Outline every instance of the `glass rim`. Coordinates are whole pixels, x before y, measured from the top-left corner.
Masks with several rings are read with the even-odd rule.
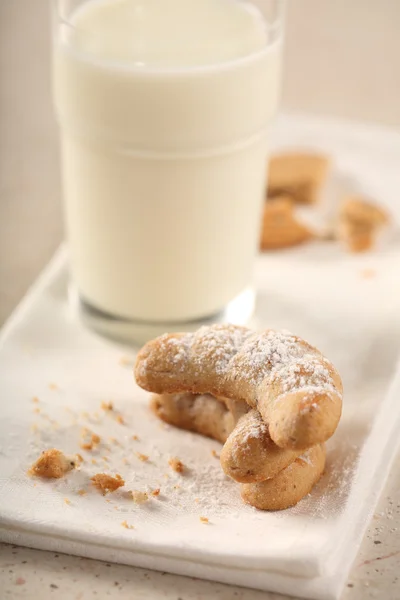
[[[221,61],[217,63],[212,63],[201,65],[168,67],[145,64],[132,63],[131,64],[97,57],[89,52],[81,51],[74,51],[80,55],[80,59],[87,60],[98,65],[111,67],[120,71],[131,72],[145,76],[157,73],[176,75],[182,74],[207,72],[220,70],[222,68],[227,69],[236,67],[258,59],[271,52],[282,44],[283,40],[283,33],[284,15],[286,0],[269,0],[279,7],[277,11],[278,17],[267,26],[268,33],[273,35],[273,39],[265,44],[265,46],[258,50],[249,54],[235,58]],[[84,32],[89,30],[84,28],[75,26],[60,10],[64,0],[51,0],[53,16],[53,26],[55,31],[58,26],[68,27],[70,31]],[[232,0],[245,3],[252,4],[251,0]],[[65,43],[64,46],[68,47],[70,51],[73,51],[72,47]],[[94,0],[83,0],[82,4],[91,2]],[[91,35],[95,35],[94,31],[90,31]],[[53,40],[57,36],[53,34]]]

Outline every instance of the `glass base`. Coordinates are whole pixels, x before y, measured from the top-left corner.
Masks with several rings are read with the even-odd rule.
[[[255,303],[255,294],[253,288],[247,288],[234,299],[221,311],[211,316],[195,320],[166,322],[151,322],[135,320],[129,320],[101,311],[81,297],[74,286],[70,286],[69,295],[71,304],[85,325],[104,336],[131,346],[141,345],[154,338],[167,332],[186,331],[194,331],[204,325],[209,325],[215,323],[229,323],[239,325],[246,325],[254,311]]]

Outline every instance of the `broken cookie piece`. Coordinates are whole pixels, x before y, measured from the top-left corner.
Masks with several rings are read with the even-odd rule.
[[[298,245],[307,242],[315,237],[314,233],[305,225],[300,222],[296,217],[292,200],[287,196],[281,196],[265,203],[262,226],[261,243],[261,250],[274,250]]]
[[[81,458],[77,455],[68,456],[59,450],[54,448],[42,452],[40,456],[32,466],[29,471],[29,475],[52,479],[57,479],[63,477],[65,474],[74,469],[80,464]]]
[[[288,152],[274,155],[271,156],[269,163],[269,173],[267,194],[268,198],[272,198],[283,195],[288,195],[295,203],[302,204],[315,204],[318,200],[320,189],[326,178],[330,163],[329,158],[322,154],[305,152]]]
[[[370,201],[358,196],[351,196],[342,202],[339,212],[335,235],[350,252],[364,252],[374,247],[379,234],[385,226],[389,223],[390,219],[388,213],[382,208]]]

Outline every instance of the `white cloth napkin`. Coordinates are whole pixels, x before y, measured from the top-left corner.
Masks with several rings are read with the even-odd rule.
[[[147,394],[135,385],[126,351],[82,327],[66,301],[66,254],[62,248],[3,330],[0,364],[2,415],[0,422],[0,537],[2,541],[172,572],[304,597],[325,600],[338,599],[395,453],[400,422],[400,372],[396,368],[400,337],[400,246],[394,243],[386,253],[367,256],[347,256],[334,246],[320,244],[259,258],[255,278],[259,292],[254,327],[288,328],[316,345],[337,365],[345,384],[345,407],[340,427],[328,445],[329,456],[326,473],[311,495],[289,510],[276,513],[260,512],[241,503],[238,485],[225,477],[212,451],[220,448],[216,442],[161,424],[147,409]],[[80,471],[54,482],[28,478],[27,469],[44,448],[56,447],[68,453],[81,452],[85,460]],[[104,498],[90,486],[88,478],[98,472],[119,473],[127,480],[124,488]],[[101,436],[101,445],[91,453],[79,449],[81,428],[85,426]],[[159,488],[161,494],[143,505],[135,504],[124,490],[150,491]],[[184,476],[175,473],[167,463],[171,456],[179,457],[189,469]],[[112,401],[116,411],[103,411],[100,403]],[[210,519],[208,524],[201,523],[200,516]],[[119,413],[125,422],[116,420]]]

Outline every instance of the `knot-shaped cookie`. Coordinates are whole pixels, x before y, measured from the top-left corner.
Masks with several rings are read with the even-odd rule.
[[[224,443],[220,458],[223,471],[233,479],[242,483],[241,496],[246,503],[263,510],[281,510],[294,505],[309,492],[322,474],[325,464],[325,445],[317,445],[302,454],[293,450],[280,448],[273,443],[268,433],[268,429],[257,410],[251,409],[243,402],[218,399],[210,395],[194,395],[189,393],[154,395],[151,400],[151,409],[159,418],[172,425],[210,437]]]
[[[144,389],[160,394],[171,394],[187,392],[194,394],[207,394],[242,402],[259,411],[262,421],[267,425],[270,439],[282,449],[304,450],[324,442],[334,433],[341,415],[342,401],[342,384],[339,374],[330,362],[317,349],[298,337],[289,333],[270,330],[257,333],[243,327],[231,325],[212,325],[191,333],[166,334],[146,344],[138,354],[135,369],[136,382]]]

